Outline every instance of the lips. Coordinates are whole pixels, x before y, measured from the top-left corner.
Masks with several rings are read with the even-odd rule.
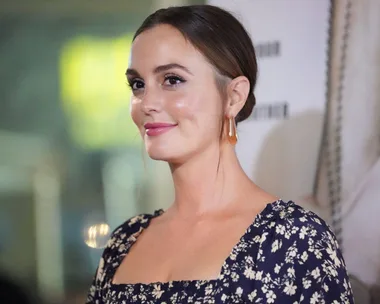
[[[156,136],[164,133],[168,131],[177,126],[176,124],[168,123],[163,123],[160,122],[156,123],[148,123],[144,124],[144,128],[146,129],[146,135],[151,136]]]

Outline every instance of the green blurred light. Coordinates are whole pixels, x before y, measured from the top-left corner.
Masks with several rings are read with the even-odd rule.
[[[117,38],[109,39],[90,37],[77,37],[66,44],[62,50],[60,58],[60,86],[62,103],[70,124],[70,133],[75,143],[85,149],[92,150],[108,148],[123,145],[138,145],[141,141],[138,131],[130,116],[130,101],[131,93],[126,82],[125,71],[128,66],[128,63],[132,40],[132,34]]]

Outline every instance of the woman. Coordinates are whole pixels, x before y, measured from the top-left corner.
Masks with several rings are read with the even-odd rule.
[[[174,204],[167,210],[133,217],[116,229],[102,256],[87,303],[345,303],[354,303],[343,259],[334,235],[320,218],[291,202],[285,202],[263,191],[250,180],[240,166],[234,148],[237,138],[235,124],[248,118],[255,104],[254,88],[256,83],[257,67],[253,45],[245,29],[231,14],[217,7],[203,5],[197,6],[174,7],[157,11],[146,19],[135,35],[132,47],[130,65],[126,74],[133,92],[131,115],[143,138],[147,152],[152,159],[169,162],[175,189]]]

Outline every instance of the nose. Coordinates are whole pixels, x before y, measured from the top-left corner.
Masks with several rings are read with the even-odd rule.
[[[160,93],[152,88],[146,88],[144,94],[141,99],[142,111],[146,113],[147,114],[154,112],[160,112],[162,108],[162,102],[161,98]]]

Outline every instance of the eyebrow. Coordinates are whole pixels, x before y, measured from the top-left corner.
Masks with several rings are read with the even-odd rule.
[[[188,68],[176,63],[171,63],[167,64],[158,66],[153,70],[154,74],[162,73],[171,69],[180,69],[186,72],[191,75],[193,75]],[[140,77],[140,75],[136,70],[132,68],[128,68],[126,72],[126,76],[131,76]]]

